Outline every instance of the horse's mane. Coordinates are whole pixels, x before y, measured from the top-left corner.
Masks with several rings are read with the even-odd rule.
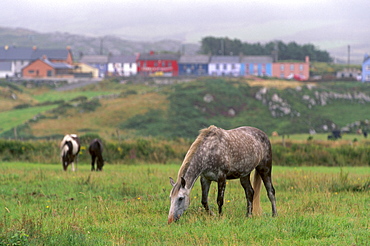
[[[187,152],[187,153],[179,170],[178,175],[178,183],[180,179],[184,174],[188,168],[191,161],[198,148],[203,142],[204,139],[212,133],[219,135],[220,134],[222,129],[217,127],[213,125],[212,125],[207,128],[201,129],[199,134],[195,141],[192,144]]]

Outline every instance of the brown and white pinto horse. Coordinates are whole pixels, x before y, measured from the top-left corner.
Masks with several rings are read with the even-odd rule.
[[[96,139],[92,140],[89,146],[89,152],[91,156],[92,161],[91,162],[91,167],[92,165],[91,171],[95,171],[95,167],[94,165],[96,159],[97,167],[96,171],[102,171],[102,169],[104,165],[104,160],[102,155],[103,149],[103,145],[100,139]]]
[[[62,164],[64,171],[68,171],[67,170],[68,165],[72,163],[72,171],[75,171],[74,162],[76,162],[76,168],[77,166],[77,155],[79,154],[80,148],[80,142],[78,136],[75,134],[66,134],[60,144],[61,152]]]
[[[178,220],[183,213],[188,207],[190,203],[189,194],[199,176],[201,181],[202,195],[201,202],[205,209],[210,213],[208,202],[208,194],[212,180],[218,183],[218,192],[217,201],[219,214],[221,214],[224,200],[224,193],[227,179],[240,179],[241,184],[244,189],[247,201],[247,217],[252,216],[252,210],[255,215],[261,213],[260,198],[261,178],[266,188],[268,197],[271,203],[273,216],[277,215],[275,192],[271,179],[272,165],[272,154],[270,141],[265,133],[257,128],[249,127],[241,127],[229,130],[225,130],[211,125],[209,128],[201,130],[199,135],[193,143],[188,151],[180,168],[178,174],[177,183],[170,177],[170,182],[173,187],[170,194],[171,203],[168,218],[168,223]],[[250,174],[255,169],[253,188],[250,179]]]

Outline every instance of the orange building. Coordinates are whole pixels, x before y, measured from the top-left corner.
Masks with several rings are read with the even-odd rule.
[[[22,69],[22,76],[25,78],[52,78],[50,77],[57,78],[73,78],[73,72],[74,66],[71,65],[67,63],[56,62],[52,62],[45,57],[42,58],[34,61]]]
[[[304,62],[277,62],[273,63],[272,76],[273,77],[289,79],[294,79],[302,81],[307,80],[308,80],[309,76],[309,58],[307,55]]]

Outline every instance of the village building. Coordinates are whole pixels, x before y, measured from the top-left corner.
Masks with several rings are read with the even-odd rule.
[[[74,66],[74,77],[77,78],[99,78],[99,69],[84,63],[75,63]]]
[[[308,80],[309,76],[309,66],[310,62],[308,57],[307,55],[304,62],[286,62],[288,61],[277,62],[273,63],[273,65],[272,69],[273,73],[272,76],[274,77],[286,79],[293,79],[297,80],[302,81]]]
[[[179,75],[182,76],[203,76],[208,75],[208,65],[210,60],[210,56],[206,55],[182,55],[180,58],[178,63],[179,67]]]
[[[137,75],[138,70],[137,67],[137,57],[134,55],[119,55],[117,56],[110,56],[108,60],[108,75],[111,76],[128,77]]]
[[[99,70],[99,76],[100,78],[104,78],[107,75],[108,71],[108,56],[104,55],[85,55],[80,59],[80,63],[84,63],[96,68]]]
[[[231,76],[236,77],[240,75],[241,69],[240,57],[238,56],[212,56],[209,65],[209,75],[214,76]]]
[[[366,54],[364,57],[364,59],[362,65],[362,74],[361,78],[362,77],[361,81],[364,82],[370,82],[370,56]]]
[[[345,68],[341,70],[336,72],[336,78],[341,79],[362,80],[361,79],[361,70],[354,68]]]
[[[74,66],[66,63],[58,62],[52,62],[45,56],[42,58],[34,61],[29,64],[22,69],[22,77],[27,78],[49,78],[53,77],[54,78],[72,78],[74,77],[73,72]]]
[[[24,47],[8,46],[3,47],[5,48],[0,48],[0,77],[21,77],[23,68],[30,64],[32,62],[42,58],[45,55],[51,63],[64,63],[72,65],[73,63],[73,58],[72,53],[69,47],[65,49],[40,49],[35,46],[33,47]]]
[[[243,56],[241,59],[241,76],[257,76],[261,77],[266,76],[271,77],[272,75],[272,70],[273,58],[270,56]]]
[[[157,76],[174,77],[178,76],[179,70],[178,66],[178,62],[179,56],[176,54],[155,54],[153,51],[148,54],[140,54],[138,58],[137,63],[138,74],[144,76]]]

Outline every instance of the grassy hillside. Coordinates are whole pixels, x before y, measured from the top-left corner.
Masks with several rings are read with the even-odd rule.
[[[198,134],[198,130],[212,124],[225,128],[230,128],[246,125],[256,126],[270,134],[275,131],[282,135],[312,132],[330,134],[331,130],[344,128],[353,133],[359,128],[369,131],[369,123],[370,85],[357,82],[348,82],[316,84],[309,84],[290,81],[276,80],[252,81],[240,79],[207,78],[185,83],[176,83],[172,85],[139,84],[131,83],[122,84],[115,80],[106,80],[100,83],[69,91],[59,92],[47,87],[28,87],[0,82],[0,137],[13,138],[15,126],[19,137],[28,138],[48,138],[62,135],[66,133],[97,134],[105,139],[115,140],[139,136],[176,137],[194,138]]]

